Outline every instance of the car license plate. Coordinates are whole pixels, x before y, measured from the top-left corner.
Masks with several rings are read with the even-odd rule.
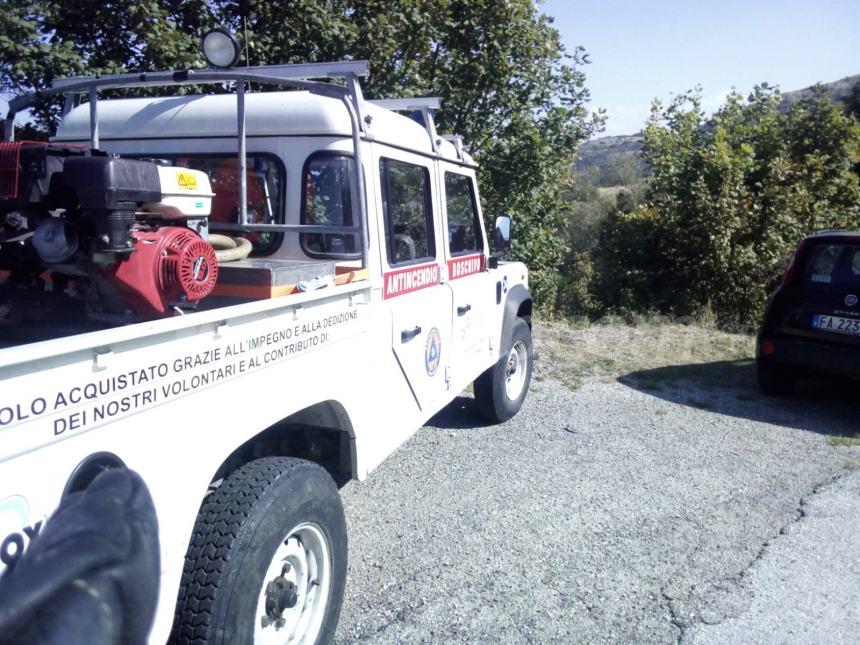
[[[852,319],[834,316],[824,315],[814,315],[812,319],[812,327],[818,329],[832,332],[849,334],[860,335],[860,319]]]

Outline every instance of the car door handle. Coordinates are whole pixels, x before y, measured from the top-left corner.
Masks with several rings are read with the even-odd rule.
[[[416,326],[411,330],[401,330],[401,342],[403,343],[407,342],[420,334],[422,330],[420,326]]]
[[[467,305],[457,307],[457,314],[458,316],[462,316],[469,312],[471,309],[471,305],[469,304],[465,304]]]

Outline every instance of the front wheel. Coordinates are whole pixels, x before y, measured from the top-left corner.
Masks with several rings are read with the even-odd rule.
[[[194,531],[184,567],[171,641],[184,644],[241,643],[268,644],[329,642],[333,638],[341,609],[347,565],[347,539],[344,515],[337,488],[326,470],[313,463],[293,458],[271,457],[249,462],[228,476],[204,501]]]
[[[527,394],[532,372],[533,349],[531,331],[525,320],[517,317],[510,336],[505,346],[507,350],[496,363],[475,380],[474,393],[478,409],[482,416],[493,422],[503,422],[513,417],[521,408]]]

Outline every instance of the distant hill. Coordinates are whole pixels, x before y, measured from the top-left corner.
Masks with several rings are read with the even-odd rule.
[[[631,166],[647,173],[647,163],[642,156],[644,137],[643,132],[637,134],[601,137],[580,144],[573,168],[576,173],[588,173],[595,177],[597,185],[606,186],[615,185],[618,166],[624,167],[629,175]],[[822,85],[834,101],[846,103],[860,103],[860,74]],[[783,99],[779,108],[785,110],[794,102],[813,96],[813,86],[783,93]]]
[[[860,91],[860,74],[852,76],[846,77],[834,82],[822,84],[833,100],[837,102],[848,103],[857,99],[856,92]],[[813,87],[808,87],[802,89],[783,93],[783,99],[780,105],[780,109],[786,109],[793,103],[803,99],[811,98],[813,95]]]
[[[607,165],[621,157],[627,157],[631,155],[641,155],[644,141],[644,134],[641,132],[631,135],[606,136],[590,140],[579,145],[578,157],[574,165],[575,171],[581,171],[594,166],[602,167]]]

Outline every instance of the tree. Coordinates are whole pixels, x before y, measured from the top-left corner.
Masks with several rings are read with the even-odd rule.
[[[106,2],[99,0],[77,0],[73,4],[55,0],[0,0],[0,92],[13,95],[47,87],[57,78],[79,75],[105,74],[163,68],[180,68],[202,63],[199,59],[199,35],[202,27],[211,21],[208,3],[204,0],[144,0],[137,2]],[[59,119],[62,101],[58,98],[40,103],[32,112],[36,127],[46,133],[54,130]]]
[[[235,31],[242,40],[248,65],[351,59],[369,59],[371,75],[363,84],[368,97],[439,95],[444,103],[436,118],[441,131],[460,133],[480,164],[483,208],[488,220],[504,211],[515,216],[514,255],[531,266],[533,288],[538,301],[551,306],[559,281],[558,271],[565,252],[563,182],[578,143],[600,127],[600,118],[586,113],[588,94],[582,69],[588,58],[581,49],[567,54],[550,19],[530,0],[287,0],[279,2],[256,0],[146,0],[142,2],[103,3],[87,0],[67,5],[56,0],[3,0],[0,78],[0,89],[9,93],[43,87],[55,77],[86,72],[140,71],[202,64],[197,51],[198,35],[208,26],[221,23]],[[47,128],[55,125],[59,111],[55,103],[36,112],[36,121]]]
[[[758,323],[766,299],[796,244],[805,236],[823,228],[857,228],[860,224],[860,191],[852,166],[852,152],[858,145],[858,124],[819,89],[813,97],[793,104],[786,113],[779,112],[780,92],[762,84],[745,98],[734,92],[710,121],[706,122],[697,93],[679,95],[665,110],[656,102],[645,133],[645,153],[654,171],[645,205],[628,214],[619,212],[606,223],[601,256],[602,295],[609,305],[634,309],[656,309],[667,313],[698,315],[710,307],[722,321],[750,325]]]

